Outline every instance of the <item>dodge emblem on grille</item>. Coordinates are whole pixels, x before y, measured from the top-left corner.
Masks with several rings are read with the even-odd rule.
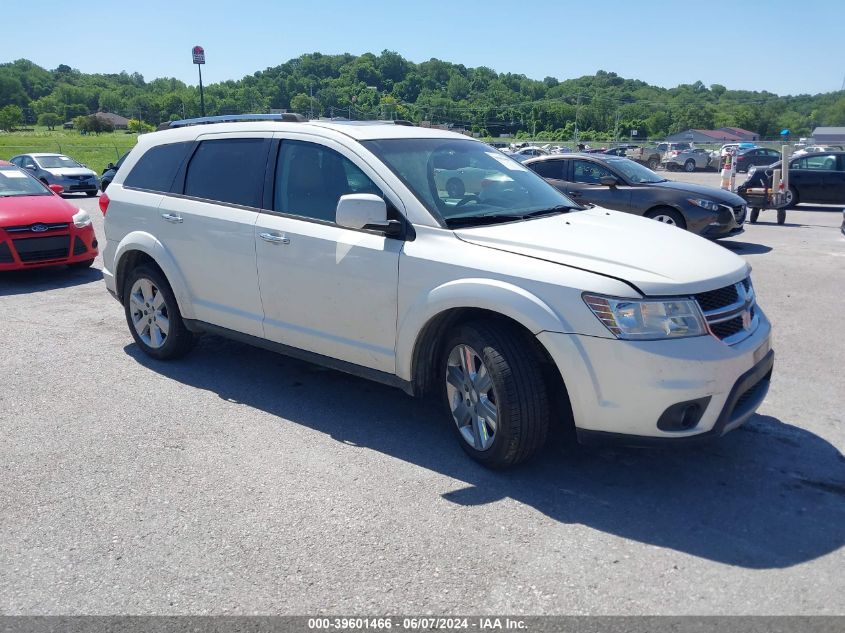
[[[48,230],[47,226],[43,224],[33,224],[30,228],[32,232],[44,232]]]

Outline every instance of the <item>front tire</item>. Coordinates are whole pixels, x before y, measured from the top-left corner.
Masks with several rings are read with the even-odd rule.
[[[694,172],[696,169],[696,164],[694,160],[690,159],[685,162],[684,166],[684,170],[688,173]]]
[[[645,217],[647,217],[665,224],[676,226],[682,229],[686,229],[686,223],[682,215],[674,209],[667,207],[659,207],[648,212]]]
[[[161,272],[149,266],[139,266],[131,271],[124,287],[123,301],[126,319],[131,333],[136,343],[145,354],[160,360],[176,359],[184,355],[193,347],[196,338],[185,326],[174,295],[167,281]]]
[[[796,190],[791,185],[785,193],[785,208],[793,208],[799,204],[799,198],[797,190]]]
[[[532,352],[536,343],[527,334],[506,325],[472,322],[459,327],[452,333],[443,349],[440,374],[444,400],[460,444],[471,458],[487,467],[497,469],[513,466],[530,458],[544,445],[548,434],[550,407],[545,380],[537,357]]]
[[[653,157],[648,160],[647,165],[650,169],[655,170],[657,169],[660,163],[660,159],[656,158]]]

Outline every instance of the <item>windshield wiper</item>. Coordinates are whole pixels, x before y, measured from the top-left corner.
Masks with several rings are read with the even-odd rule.
[[[522,218],[525,219],[544,216],[547,215],[566,213],[576,208],[569,205],[560,205],[553,207],[535,211],[522,215]]]
[[[482,214],[480,215],[461,216],[446,219],[446,223],[449,228],[464,226],[480,225],[493,224],[505,222],[522,220],[524,216],[520,215],[492,214]]]

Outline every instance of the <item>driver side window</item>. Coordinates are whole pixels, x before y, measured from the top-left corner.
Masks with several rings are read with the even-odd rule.
[[[600,184],[601,178],[606,176],[615,178],[615,175],[603,166],[592,162],[581,160],[575,160],[573,163],[573,182],[589,184]]]

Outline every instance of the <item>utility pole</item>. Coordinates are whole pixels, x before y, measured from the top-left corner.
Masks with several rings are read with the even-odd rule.
[[[618,144],[618,140],[619,134],[618,135],[619,126],[619,117],[620,119],[619,109],[616,110],[616,111],[614,131],[614,142]]]
[[[309,119],[313,119],[314,118],[313,113],[313,84],[309,85],[309,93],[310,97],[309,102]]]
[[[581,98],[580,93],[577,98],[576,110],[575,125],[574,134],[575,138],[574,141],[577,146],[579,140],[578,131],[578,120],[580,108]]]

